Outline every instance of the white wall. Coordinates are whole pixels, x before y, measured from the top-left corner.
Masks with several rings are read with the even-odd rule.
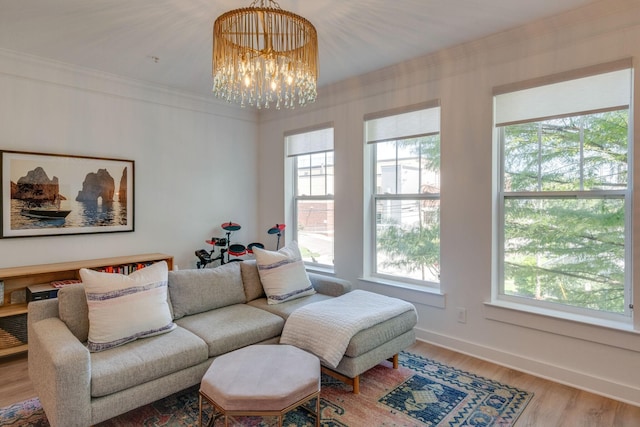
[[[135,232],[0,239],[0,267],[16,266],[153,252],[173,254],[179,268],[195,268],[194,250],[202,248],[211,249],[204,241],[213,236],[225,236],[219,225],[232,219],[244,227],[233,235],[241,242],[254,241],[259,234],[256,228],[257,194],[256,113],[214,102],[212,95],[199,97],[118,77],[5,51],[0,51],[0,149],[117,158],[135,161]]]
[[[417,330],[419,338],[525,371],[640,405],[639,332],[615,333],[608,329],[561,321],[554,322],[538,317],[526,318],[525,327],[489,319],[486,303],[491,300],[493,201],[492,87],[629,57],[637,64],[640,56],[640,4],[634,0],[600,1],[588,7],[398,65],[323,89],[314,105],[290,112],[269,112],[260,116],[259,151],[259,228],[284,219],[283,180],[283,132],[333,121],[335,129],[336,194],[335,213],[335,273],[361,288],[404,297],[416,302],[420,317]],[[402,291],[363,280],[363,118],[368,113],[429,101],[440,98],[442,107],[441,284],[445,297],[430,305],[431,297],[420,292]],[[457,307],[467,308],[467,323],[457,323]],[[640,124],[640,109],[636,109],[635,122]],[[640,164],[640,154],[636,154],[636,164]],[[636,250],[639,235],[635,232]],[[635,146],[640,142],[636,132]]]

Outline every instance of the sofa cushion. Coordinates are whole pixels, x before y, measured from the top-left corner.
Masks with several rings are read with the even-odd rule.
[[[304,296],[313,294],[316,292],[309,279],[296,241],[294,241],[276,252],[258,248],[254,248],[254,252],[261,281],[267,296],[267,300],[269,304],[277,304]]]
[[[207,360],[207,346],[201,339],[183,328],[177,327],[172,333],[141,339],[123,346],[97,353],[91,353],[91,397],[105,396],[165,376],[183,369],[191,367]]]
[[[257,308],[244,304],[237,304],[182,318],[176,321],[178,325],[192,332],[201,338],[207,343],[209,350],[208,357],[214,357],[245,346],[258,343],[280,335],[284,325],[284,320],[278,316]]]
[[[292,312],[301,307],[311,303],[322,301],[333,298],[333,297],[319,293],[306,296],[292,300],[279,304],[268,304],[267,298],[259,298],[249,302],[248,304],[255,307],[268,311],[281,317],[286,320]]]
[[[93,352],[105,350],[122,345],[137,339],[171,331],[175,328],[167,301],[167,262],[161,261],[127,275],[104,273],[82,268],[80,273],[85,289],[88,307],[89,322],[88,349]]]
[[[251,301],[265,296],[264,289],[259,276],[256,260],[245,260],[240,263],[242,279],[246,298],[246,301]]]
[[[65,323],[68,328],[80,342],[87,342],[89,331],[89,326],[88,307],[84,288],[82,284],[75,284],[63,287],[59,290],[57,295],[58,299],[59,317]]]
[[[366,329],[362,330],[352,337],[345,351],[345,355],[349,357],[357,357],[370,351],[413,329],[417,322],[417,315],[414,309],[406,312]]]
[[[185,316],[200,313],[221,307],[246,302],[239,262],[233,262],[214,268],[181,270],[169,272],[169,291],[175,320]]]

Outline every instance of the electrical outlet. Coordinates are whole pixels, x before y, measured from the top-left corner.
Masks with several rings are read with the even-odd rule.
[[[462,323],[466,323],[466,308],[462,307],[458,307],[457,310],[457,318],[458,322]]]

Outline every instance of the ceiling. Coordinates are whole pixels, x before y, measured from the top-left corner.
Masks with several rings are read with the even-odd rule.
[[[6,49],[205,95],[211,94],[211,70],[212,24],[216,17],[229,10],[249,6],[250,1],[230,0],[0,0],[0,49]],[[318,31],[320,56],[319,87],[458,44],[591,3],[597,0],[280,0],[281,8],[303,16],[312,22]]]

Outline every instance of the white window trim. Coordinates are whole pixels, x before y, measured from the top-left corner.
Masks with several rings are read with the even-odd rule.
[[[287,143],[287,137],[306,134],[316,131],[321,131],[330,129],[335,134],[334,124],[331,122],[301,129],[285,132],[284,136],[285,146],[285,187],[284,191],[285,203],[285,216],[287,223],[291,224],[291,232],[285,235],[286,241],[298,240],[297,207],[297,201],[302,200],[330,200],[335,202],[335,192],[324,196],[298,196],[297,185],[297,156],[331,152],[335,155],[334,140],[331,145],[323,144],[321,149],[302,152],[291,152],[291,148]],[[315,263],[308,261],[303,261],[307,270],[327,274],[334,274],[334,265],[328,264]],[[304,149],[307,145],[301,144],[295,147],[299,150]],[[334,232],[333,249],[335,255],[335,234]],[[335,182],[335,156],[334,158],[334,184]]]
[[[494,231],[491,301],[485,303],[485,318],[506,323],[603,344],[634,351],[640,351],[640,316],[635,315],[631,309],[631,319],[618,316],[611,318],[588,316],[555,309],[548,309],[515,301],[501,294],[503,279],[503,226],[504,214],[501,196],[504,165],[498,142],[498,128],[494,125],[493,129],[494,153],[494,168],[499,172],[494,175]],[[632,252],[640,224],[630,225],[631,218],[636,216],[639,209],[637,199],[640,193],[634,190],[640,182],[639,170],[634,167],[634,147],[639,138],[634,135],[635,114],[633,104],[633,86],[638,87],[639,76],[633,71],[631,58],[618,61],[523,82],[503,86],[494,89],[494,95],[547,84],[625,68],[631,68],[632,78],[631,104],[629,108],[629,147],[628,170],[633,180],[629,180],[628,189],[623,191],[628,204],[626,219],[626,226],[628,230],[628,251]],[[632,306],[640,307],[640,282],[632,279],[640,276],[640,263],[632,255],[627,257],[629,267],[626,274],[632,295],[630,299]],[[636,203],[632,202],[635,195]]]
[[[440,288],[428,287],[423,284],[413,284],[405,282],[400,282],[392,280],[388,280],[378,277],[365,276],[359,278],[360,281],[367,284],[367,289],[389,296],[424,305],[444,309],[446,306],[446,295]]]
[[[629,350],[640,352],[640,331],[636,329],[629,322],[619,322],[574,314],[514,303],[502,300],[495,300],[484,304],[484,317],[488,319],[527,328],[579,339]]]
[[[364,165],[363,169],[364,177],[364,232],[363,241],[364,245],[363,268],[364,275],[359,279],[365,282],[382,286],[403,294],[409,292],[405,297],[409,300],[419,302],[436,307],[445,308],[445,296],[441,291],[441,282],[425,281],[376,273],[377,255],[375,238],[376,232],[376,201],[380,199],[410,200],[435,199],[440,200],[440,193],[427,195],[419,194],[379,195],[375,193],[376,183],[376,171],[374,149],[376,143],[385,141],[387,139],[367,141],[367,122],[371,120],[382,119],[396,115],[410,115],[414,112],[436,108],[440,109],[440,103],[439,99],[427,102],[380,112],[366,114],[363,119],[363,126],[365,138],[364,145]],[[402,134],[389,140],[399,140],[440,134],[440,110],[437,111],[437,132],[435,127],[436,123],[429,114],[421,118],[422,123],[427,124],[426,132],[418,134]],[[422,295],[430,295],[426,299]]]

